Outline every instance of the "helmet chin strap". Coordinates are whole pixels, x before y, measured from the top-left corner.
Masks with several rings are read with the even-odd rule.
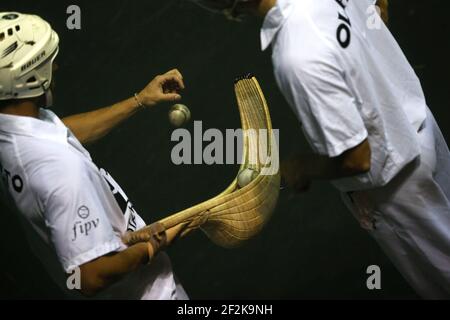
[[[47,79],[41,86],[45,93],[45,107],[50,108],[53,106],[53,95],[52,91],[50,87],[50,85],[49,84],[47,89],[46,86],[49,81]]]
[[[49,108],[53,107],[53,95],[51,89],[48,89],[45,93],[46,107]]]

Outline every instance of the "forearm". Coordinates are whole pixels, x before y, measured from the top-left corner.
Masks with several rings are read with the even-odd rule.
[[[130,247],[123,251],[113,255],[103,257],[102,263],[103,267],[99,273],[100,277],[107,281],[115,281],[125,275],[135,270],[143,265],[148,263],[154,255],[150,256],[149,245],[148,243],[140,243]]]
[[[303,154],[299,156],[299,165],[301,165],[303,169],[302,170],[305,174],[306,178],[310,180],[333,180],[337,179],[344,178],[356,175],[366,171],[365,169],[348,164],[346,164],[345,159],[341,157],[333,158],[328,158],[330,157],[314,154]]]
[[[92,296],[105,288],[116,282],[129,273],[134,271],[143,265],[149,262],[152,258],[148,243],[138,243],[121,252],[107,255],[81,266],[81,292],[88,296]]]
[[[315,154],[303,154],[294,156],[282,163],[282,174],[286,184],[300,192],[306,191],[313,180],[332,180],[359,175],[370,171],[371,165],[371,148],[367,139],[359,145],[351,149],[336,157],[331,157]]]
[[[91,296],[111,285],[129,273],[137,269],[143,265],[151,262],[152,258],[162,249],[160,245],[152,245],[147,241],[143,241],[129,246],[126,250],[101,257],[96,260],[85,264],[81,266],[81,292],[87,296]],[[165,231],[166,239],[164,246],[172,244],[181,234],[185,229],[184,223]]]
[[[139,106],[135,98],[133,97],[128,99],[107,107],[90,112],[75,115],[67,117],[62,120],[66,126],[70,129],[82,144],[88,144],[96,141],[107,135],[112,129],[136,113],[139,108]]]
[[[181,99],[179,91],[184,89],[183,77],[176,68],[164,74],[157,76],[140,92],[136,96],[115,104],[111,106],[94,111],[67,117],[62,120],[65,124],[74,134],[82,144],[88,144],[94,142],[108,134],[112,129],[131,116],[141,107],[152,107],[162,102],[172,102]]]
[[[337,161],[327,157],[315,154],[301,154],[298,159],[303,171],[305,172],[305,177],[309,180],[328,180],[340,178],[347,175],[338,164]]]

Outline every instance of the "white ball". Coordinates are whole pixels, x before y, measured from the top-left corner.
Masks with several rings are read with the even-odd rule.
[[[255,170],[250,168],[245,168],[247,169],[242,170],[238,175],[237,181],[240,188],[243,188],[252,182],[259,174],[259,172]]]
[[[190,111],[185,105],[181,104],[175,104],[170,108],[169,113],[169,120],[171,124],[175,127],[180,127],[184,125],[190,121],[191,115]]]

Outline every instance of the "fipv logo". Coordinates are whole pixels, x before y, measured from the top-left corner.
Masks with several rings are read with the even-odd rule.
[[[79,217],[83,220],[81,221],[76,221],[73,226],[73,237],[72,241],[74,241],[81,236],[85,236],[85,237],[89,236],[89,234],[99,226],[99,218],[87,221],[90,215],[90,211],[88,207],[84,205],[78,208],[77,213],[78,217]]]
[[[83,219],[85,219],[89,217],[89,208],[85,206],[81,206],[78,210],[78,216]]]

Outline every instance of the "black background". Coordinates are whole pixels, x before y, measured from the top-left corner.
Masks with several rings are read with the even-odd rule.
[[[54,111],[61,116],[92,110],[126,98],[142,88],[156,75],[176,67],[183,73],[187,87],[182,101],[190,107],[194,120],[202,120],[204,128],[237,128],[240,124],[233,91],[233,78],[251,71],[258,77],[270,106],[274,128],[281,128],[281,157],[294,151],[308,149],[297,121],[279,92],[273,78],[269,51],[261,53],[259,47],[259,29],[261,21],[253,19],[237,24],[202,10],[188,2],[179,0],[107,1],[1,0],[0,11],[12,10],[40,15],[50,22],[61,38],[57,77],[57,98]],[[248,298],[294,299],[299,298],[417,298],[375,243],[357,224],[341,203],[337,192],[327,183],[316,183],[309,194],[294,197],[283,191],[273,219],[261,235],[243,247],[235,250],[225,250],[215,246],[200,232],[181,241],[169,250],[176,273],[193,299]],[[198,203],[221,192],[236,175],[237,166],[176,166],[171,163],[170,152],[175,143],[169,142],[172,129],[167,120],[167,105],[142,112],[89,149],[97,164],[107,169],[121,185],[133,202],[137,211],[149,222]],[[448,0],[391,0],[391,29],[421,79],[428,101],[446,137],[450,136],[449,89],[449,37]],[[9,299],[22,298],[58,298],[62,296],[30,251],[13,214],[1,207],[2,231],[0,238],[0,297]],[[80,5],[82,13],[82,30],[69,31],[66,26],[66,7],[71,4]],[[382,290],[370,291],[366,288],[366,268],[373,264],[380,265],[382,272]]]

